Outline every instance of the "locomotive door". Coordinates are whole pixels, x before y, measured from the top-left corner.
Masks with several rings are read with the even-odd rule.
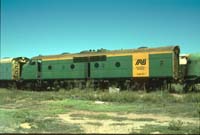
[[[85,77],[88,79],[90,79],[90,62],[86,62],[85,65]]]
[[[42,64],[42,62],[43,61],[39,60],[37,62],[37,78],[40,79],[41,79],[42,71],[42,66],[41,68]]]
[[[87,65],[87,77],[89,80],[90,76],[90,62],[88,62]]]

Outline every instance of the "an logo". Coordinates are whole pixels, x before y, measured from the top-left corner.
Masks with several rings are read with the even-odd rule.
[[[139,59],[137,60],[135,65],[146,65],[146,59]]]

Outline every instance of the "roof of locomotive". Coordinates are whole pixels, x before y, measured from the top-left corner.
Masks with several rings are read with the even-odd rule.
[[[180,50],[178,44],[177,46],[168,46],[153,48],[142,47],[137,49],[126,49],[116,50],[112,50],[100,49],[96,51],[83,51],[79,53],[75,53],[71,54],[72,53],[66,53],[55,55],[44,55],[46,56],[41,55],[33,57],[32,59],[42,59],[57,58],[61,58],[65,57],[66,58],[73,57],[77,57],[92,56],[96,56],[110,54],[120,54],[129,53],[146,52],[155,52],[172,51],[178,51],[179,54]]]
[[[0,58],[0,63],[9,63],[14,59],[12,58],[2,58],[1,60]]]

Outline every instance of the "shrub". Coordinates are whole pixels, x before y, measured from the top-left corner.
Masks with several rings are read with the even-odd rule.
[[[185,103],[186,102],[199,103],[200,101],[200,94],[196,93],[198,94],[191,93],[189,93],[185,95],[184,98]]]
[[[18,111],[14,113],[13,118],[19,120],[17,121],[26,122],[33,122],[34,120],[34,119],[38,116],[34,114],[27,111]]]
[[[184,123],[180,120],[174,121],[176,120],[171,120],[173,121],[170,121],[168,128],[168,129],[173,130],[180,130],[182,128],[183,124]]]

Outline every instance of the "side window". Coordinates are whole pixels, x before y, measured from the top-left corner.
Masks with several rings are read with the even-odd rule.
[[[71,69],[74,69],[75,67],[74,63],[73,65],[72,63],[70,66]]]
[[[120,65],[121,67],[120,62],[116,62],[115,65],[116,67],[120,67]]]
[[[99,63],[95,63],[94,66],[96,68],[100,67],[99,66]]]
[[[52,66],[50,64],[48,67],[48,70],[52,70]]]

